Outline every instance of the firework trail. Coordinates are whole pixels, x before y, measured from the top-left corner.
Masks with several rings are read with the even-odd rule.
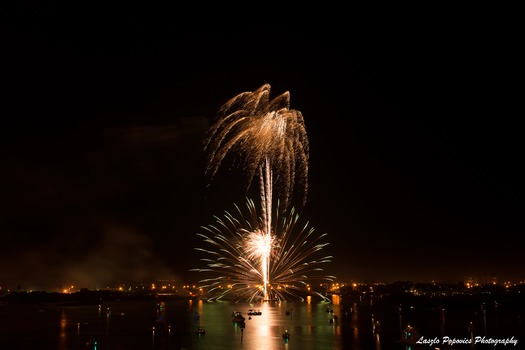
[[[198,234],[209,248],[194,248],[197,250],[206,253],[207,257],[202,259],[206,264],[206,268],[192,270],[216,275],[217,277],[200,280],[201,287],[207,289],[211,300],[225,298],[254,301],[263,300],[286,300],[296,298],[302,299],[305,293],[313,293],[308,290],[308,281],[318,280],[324,282],[335,280],[334,276],[323,275],[321,265],[331,261],[331,256],[318,257],[319,253],[328,243],[321,242],[327,234],[317,235],[312,227],[307,223],[300,225],[299,216],[292,206],[287,215],[279,216],[277,209],[271,231],[279,234],[265,235],[261,233],[265,224],[258,215],[253,201],[248,199],[246,205],[248,211],[244,212],[235,204],[235,215],[226,211],[224,217],[215,217],[215,224],[202,227],[205,232]],[[260,266],[267,263],[260,257],[266,257],[272,262],[268,271],[268,276],[263,276],[266,270]],[[265,280],[270,281],[266,290],[264,285]]]

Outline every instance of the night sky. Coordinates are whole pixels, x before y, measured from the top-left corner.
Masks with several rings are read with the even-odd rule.
[[[514,23],[488,10],[479,16],[469,11],[348,10],[304,15],[276,12],[261,21],[246,16],[206,17],[170,5],[91,7],[27,2],[5,5],[0,26],[2,47],[2,136],[0,140],[0,287],[53,288],[70,284],[92,288],[119,281],[149,281],[161,278],[195,282],[201,276],[188,270],[202,265],[194,248],[203,245],[195,234],[236,203],[242,205],[247,193],[238,169],[223,166],[213,182],[205,177],[204,138],[220,106],[234,95],[270,84],[273,97],[289,90],[292,108],[303,113],[310,144],[309,190],[305,207],[295,202],[302,216],[320,233],[328,233],[329,246],[323,250],[334,258],[324,269],[342,281],[429,281],[462,282],[466,276],[496,276],[499,281],[524,279],[525,266],[522,252],[524,179],[521,92],[523,77]]]

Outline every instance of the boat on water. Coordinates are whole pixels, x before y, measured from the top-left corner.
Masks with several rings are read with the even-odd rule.
[[[329,318],[329,323],[333,324],[333,323],[338,321],[338,316],[334,314],[333,315],[333,316]]]
[[[401,337],[401,343],[406,344],[413,345],[417,343],[417,342],[421,337],[421,336],[415,327],[409,325],[408,324],[402,332]]]
[[[380,334],[381,332],[381,327],[380,320],[379,322],[378,320],[374,322],[372,327],[372,331],[374,335]]]
[[[259,310],[250,309],[247,314],[250,316],[258,315],[262,315],[262,312]]]
[[[86,345],[87,349],[92,349],[96,350],[97,348],[97,342],[92,336],[88,342],[86,342]]]
[[[232,315],[232,322],[243,322],[245,321],[245,317],[239,312],[237,311],[233,311],[231,317]]]

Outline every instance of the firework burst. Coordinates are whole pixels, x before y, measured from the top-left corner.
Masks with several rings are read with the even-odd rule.
[[[317,235],[312,227],[307,223],[301,226],[298,214],[292,206],[287,215],[279,216],[279,209],[275,213],[274,223],[269,233],[264,228],[266,223],[258,216],[253,200],[247,200],[247,210],[243,211],[235,204],[235,215],[226,211],[223,217],[215,217],[215,224],[203,227],[204,233],[198,234],[209,248],[194,248],[197,250],[206,253],[207,257],[202,259],[206,264],[205,268],[192,270],[213,276],[200,281],[201,287],[207,290],[212,299],[225,298],[250,301],[302,299],[305,293],[315,293],[309,289],[309,281],[333,281],[336,277],[324,275],[321,265],[331,261],[331,256],[319,257],[320,252],[328,243],[321,242],[327,234]]]
[[[248,175],[248,188],[258,172],[260,181],[261,217],[257,215],[253,201],[248,201],[249,217],[245,218],[241,210],[237,207],[238,218],[226,212],[223,219],[216,217],[216,224],[205,228],[207,234],[199,234],[213,249],[196,248],[208,254],[207,269],[197,269],[202,272],[219,272],[219,277],[201,281],[213,293],[224,287],[224,282],[230,286],[217,297],[225,296],[231,289],[240,298],[271,300],[284,298],[305,290],[308,275],[318,270],[318,264],[330,261],[328,257],[318,260],[307,260],[326,245],[317,243],[320,238],[313,235],[313,230],[305,226],[294,239],[290,238],[298,220],[294,208],[286,215],[296,184],[300,185],[303,192],[303,206],[306,202],[309,147],[303,116],[299,111],[290,109],[290,93],[286,92],[270,100],[270,85],[266,84],[255,91],[241,93],[220,107],[216,123],[211,128],[205,143],[208,159],[206,174],[213,178],[228,154],[233,154]],[[274,183],[281,196],[283,220],[273,224],[273,215],[277,221],[280,213],[272,211]],[[327,280],[334,279],[328,275]]]

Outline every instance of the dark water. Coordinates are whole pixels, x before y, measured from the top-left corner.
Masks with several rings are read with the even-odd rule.
[[[98,305],[64,306],[53,304],[23,305],[0,305],[0,349],[47,350],[88,349],[87,343],[92,339],[96,340],[96,350],[143,349],[295,349],[307,350],[328,349],[371,349],[380,350],[418,348],[400,344],[400,331],[408,324],[414,325],[425,338],[442,340],[443,336],[460,339],[470,338],[468,326],[472,322],[474,336],[484,336],[495,339],[514,338],[518,344],[498,345],[475,345],[476,349],[525,348],[525,336],[523,321],[523,305],[512,302],[497,302],[491,299],[431,300],[402,300],[379,296],[371,297],[333,298],[332,303],[317,301],[248,304],[244,303],[214,302],[187,300],[107,302]],[[246,318],[245,325],[232,322],[231,315],[233,311],[241,311]],[[259,309],[263,314],[249,318],[246,313],[250,309]],[[376,321],[380,321],[382,331],[375,336],[372,325]],[[425,349],[444,348],[443,344],[420,346]],[[287,330],[291,338],[286,342],[281,335]],[[452,348],[471,349],[471,345],[456,345]],[[197,332],[198,327],[205,328],[206,334],[200,336]],[[195,311],[201,317],[196,320]],[[330,323],[334,314],[337,319]]]

